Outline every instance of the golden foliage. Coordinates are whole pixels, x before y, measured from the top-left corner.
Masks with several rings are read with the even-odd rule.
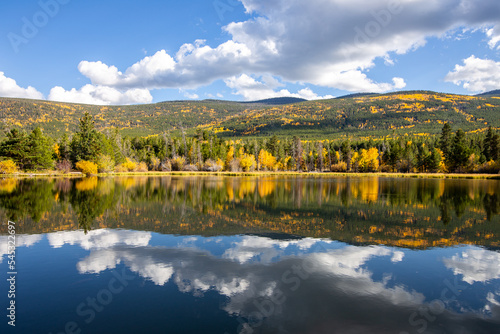
[[[123,163],[118,166],[117,165],[116,171],[119,172],[130,172],[135,170],[137,166],[137,163],[132,160],[128,158],[126,158],[126,162]]]
[[[275,168],[276,164],[276,157],[275,157],[270,153],[263,149],[260,150],[258,158],[260,166],[268,170],[272,170]]]
[[[96,174],[98,173],[98,168],[97,164],[94,163],[89,161],[82,160],[78,162],[77,162],[75,168],[76,166],[76,169],[87,175]]]
[[[243,171],[247,172],[248,171],[252,171],[255,169],[256,163],[255,156],[250,154],[243,154],[240,159],[240,167],[241,167]]]
[[[17,172],[18,171],[16,163],[12,160],[7,160],[3,161],[0,161],[0,174],[13,174]]]
[[[228,170],[230,169],[230,165],[232,161],[234,158],[234,147],[235,146],[231,145],[227,153],[225,163],[225,169]]]

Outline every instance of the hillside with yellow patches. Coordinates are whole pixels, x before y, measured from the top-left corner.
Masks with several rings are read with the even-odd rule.
[[[298,135],[303,138],[326,138],[346,136],[369,136],[384,137],[388,134],[410,134],[424,136],[440,133],[443,123],[448,122],[456,129],[461,128],[467,132],[482,132],[490,126],[500,128],[500,104],[497,97],[480,97],[420,91],[350,97],[271,106],[260,103],[245,103],[213,100],[164,102],[154,104],[127,106],[100,106],[20,99],[0,98],[0,130],[15,128],[24,128],[28,130],[40,125],[48,135],[59,137],[66,132],[74,132],[77,128],[79,118],[87,111],[95,117],[97,128],[102,131],[117,129],[124,135],[143,136],[153,135],[182,128],[192,133],[197,129],[207,130],[217,132],[219,136],[234,137],[279,135],[284,136]]]

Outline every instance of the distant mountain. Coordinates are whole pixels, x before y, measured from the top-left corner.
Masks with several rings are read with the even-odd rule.
[[[276,97],[278,98],[273,98],[251,101],[230,101],[210,99],[205,99],[200,102],[221,103],[237,103],[247,105],[281,105],[297,103],[308,101],[308,100],[300,98],[290,97]],[[193,102],[191,101],[174,101],[177,102]]]
[[[97,128],[102,131],[117,129],[125,136],[144,136],[160,134],[166,131],[177,131],[182,127],[192,134],[197,129],[212,130],[225,137],[266,136],[274,135],[290,137],[296,135],[305,139],[350,137],[383,136],[398,134],[409,134],[430,135],[440,133],[443,123],[449,121],[454,130],[461,128],[465,131],[483,131],[489,126],[500,128],[500,100],[487,95],[475,96],[446,94],[427,91],[408,91],[385,94],[362,93],[334,99],[309,101],[295,98],[278,98],[248,102],[241,102],[214,100],[192,101],[174,101],[151,104],[124,106],[103,106],[9,98],[0,98],[0,132],[14,128],[22,128],[30,130],[37,126],[43,127],[45,133],[58,138],[64,133],[74,132],[78,128],[79,118],[87,111],[95,117]],[[499,91],[487,93],[494,94]]]
[[[484,97],[500,97],[500,90],[494,90],[492,91],[486,92],[484,93],[478,94],[475,96]]]
[[[373,95],[377,95],[377,93],[353,93],[355,94],[350,94],[338,97],[336,97],[336,99],[340,99],[355,98],[368,96]]]
[[[247,102],[243,102],[243,103],[248,104],[255,104],[274,105],[281,105],[297,103],[308,101],[306,99],[291,97],[279,97],[277,98],[272,98],[254,101]]]

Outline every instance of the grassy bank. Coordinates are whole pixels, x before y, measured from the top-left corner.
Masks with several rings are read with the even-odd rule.
[[[263,176],[281,176],[320,177],[374,177],[401,178],[427,178],[450,179],[496,179],[500,180],[500,174],[456,174],[434,173],[339,173],[327,172],[323,173],[313,172],[285,172],[281,171],[271,172],[268,171],[264,172],[186,172],[182,171],[170,172],[135,172],[113,173],[100,173],[95,176],[104,177],[129,176],[231,176],[235,177],[248,176],[256,177]],[[65,174],[54,172],[48,172],[44,173],[22,173],[1,175],[2,178],[43,178],[50,177],[75,178],[84,177],[84,173],[76,172]]]

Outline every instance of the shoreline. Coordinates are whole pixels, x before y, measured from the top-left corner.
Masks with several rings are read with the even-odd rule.
[[[301,172],[281,171],[271,172],[267,171],[251,172],[206,172],[202,171],[190,172],[185,171],[164,172],[152,171],[150,172],[134,172],[112,173],[100,173],[90,176],[105,177],[134,176],[227,176],[236,177],[249,176],[253,177],[264,176],[290,176],[315,177],[376,177],[399,178],[416,178],[439,179],[487,179],[500,180],[500,174],[460,174],[452,173],[448,174],[442,173],[381,173],[383,172],[367,173],[327,172]],[[74,172],[66,174],[54,173],[22,173],[1,175],[0,179],[13,178],[17,179],[38,178],[82,178],[86,176],[82,173],[78,172]]]

